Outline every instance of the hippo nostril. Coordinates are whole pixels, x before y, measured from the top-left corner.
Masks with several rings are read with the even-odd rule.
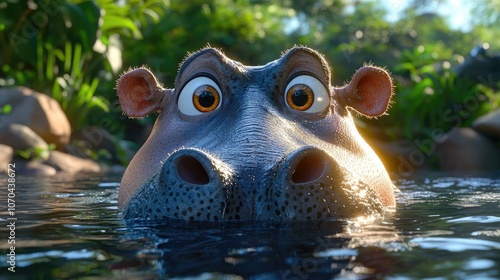
[[[188,155],[185,155],[177,159],[176,163],[178,176],[183,180],[189,183],[194,184],[201,185],[208,184],[210,180],[207,172],[199,160],[192,156]]]
[[[313,181],[321,177],[324,171],[325,167],[325,161],[323,155],[320,153],[309,153],[302,158],[298,163],[295,168],[295,169],[292,173],[292,183],[304,183]]]

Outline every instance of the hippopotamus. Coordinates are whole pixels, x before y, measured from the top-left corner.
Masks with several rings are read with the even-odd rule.
[[[312,49],[300,46],[289,49],[278,59],[261,66],[248,66],[229,58],[220,50],[208,47],[191,54],[181,64],[172,89],[163,87],[152,72],[146,67],[131,69],[120,77],[117,84],[117,92],[122,109],[130,118],[140,118],[157,111],[158,115],[149,137],[130,162],[124,173],[119,190],[118,204],[126,221],[140,221],[158,223],[175,220],[220,222],[231,221],[267,221],[271,222],[310,221],[376,216],[395,209],[395,187],[378,157],[357,131],[351,111],[369,117],[384,115],[394,94],[391,76],[382,68],[366,65],[356,71],[349,83],[339,87],[331,86],[331,69],[323,55]]]

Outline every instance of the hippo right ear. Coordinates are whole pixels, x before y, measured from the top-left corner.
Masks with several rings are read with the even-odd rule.
[[[364,66],[356,71],[350,83],[342,88],[338,89],[338,95],[343,105],[353,108],[358,112],[368,117],[376,117],[384,114],[389,107],[393,93],[393,85],[392,80],[388,72],[381,68],[373,66]]]
[[[122,75],[118,81],[117,86],[117,92],[122,109],[129,117],[136,118],[141,118],[161,109],[162,102],[165,95],[165,91],[172,91],[163,88],[159,83],[152,72],[145,68],[137,68]]]

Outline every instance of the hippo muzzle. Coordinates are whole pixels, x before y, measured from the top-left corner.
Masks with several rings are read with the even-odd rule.
[[[329,218],[342,218],[373,215],[381,212],[384,206],[373,192],[366,186],[352,178],[324,151],[310,146],[305,146],[283,157],[267,168],[253,175],[251,169],[238,169],[238,164],[226,164],[215,156],[200,149],[188,148],[177,150],[166,159],[159,174],[153,177],[136,195],[129,205],[124,215],[130,219],[141,220],[163,221],[171,219],[213,221],[264,220],[279,222],[286,221],[321,220]],[[357,197],[361,195],[365,197],[362,201]]]
[[[350,107],[361,113],[371,116],[383,114],[387,108],[392,92],[391,79],[383,69],[372,67],[359,69],[350,85],[337,89],[319,85],[323,92],[318,92],[315,84],[325,84],[330,78],[330,72],[322,56],[307,48],[294,48],[278,60],[261,67],[248,67],[229,59],[217,50],[205,49],[193,55],[184,62],[175,82],[180,91],[163,89],[149,70],[142,68],[134,70],[122,76],[118,84],[118,92],[123,109],[129,116],[140,117],[155,111],[162,111],[149,138],[131,162],[124,175],[119,194],[119,203],[126,220],[159,223],[171,220],[216,221],[268,221],[277,222],[334,219],[378,215],[394,207],[394,187],[380,161],[360,136],[346,107]],[[302,75],[286,98],[281,98],[283,90],[287,91],[298,74]],[[200,76],[204,77],[202,88],[190,84]],[[181,102],[194,103],[196,108],[187,107]],[[315,113],[302,113],[310,108],[316,108]],[[185,98],[186,91],[195,93]],[[171,107],[178,102],[178,110]]]

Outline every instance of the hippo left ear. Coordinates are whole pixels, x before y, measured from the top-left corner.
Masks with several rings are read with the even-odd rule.
[[[384,69],[372,66],[365,66],[357,70],[349,84],[337,90],[338,95],[341,102],[344,106],[348,106],[354,109],[358,112],[369,117],[376,117],[385,113],[389,106],[391,98],[393,94],[393,84],[390,75]]]
[[[152,72],[145,68],[138,68],[129,71],[121,76],[117,84],[117,92],[122,109],[130,118],[140,118],[146,116],[151,113],[160,110],[166,92],[171,91],[163,88],[159,83]]]

